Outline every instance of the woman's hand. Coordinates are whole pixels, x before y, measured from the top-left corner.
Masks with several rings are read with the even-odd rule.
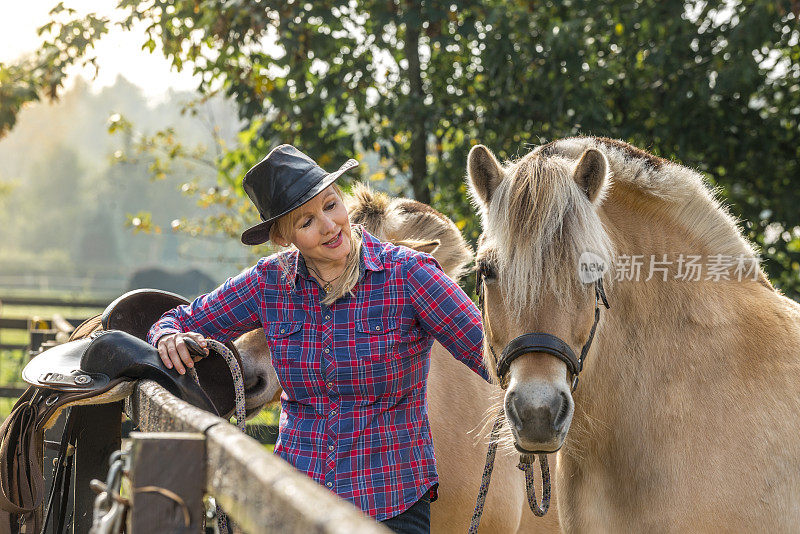
[[[174,367],[180,374],[185,374],[187,368],[192,368],[195,361],[199,360],[201,356],[192,356],[187,346],[186,339],[190,339],[194,341],[208,354],[208,349],[204,336],[195,332],[187,332],[164,335],[157,341],[157,348],[161,359],[165,366],[170,369]]]

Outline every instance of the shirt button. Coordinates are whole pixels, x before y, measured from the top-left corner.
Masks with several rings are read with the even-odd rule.
[[[326,320],[329,320],[330,318],[329,314],[328,316],[327,314],[325,317]]]
[[[328,448],[329,451],[333,451],[334,450],[334,446],[333,445],[329,445]]]
[[[375,330],[380,330],[380,326],[375,326]]]
[[[285,329],[283,327],[280,331],[281,333],[285,333]]]
[[[333,410],[329,413],[331,413],[331,415],[335,416],[336,414],[336,410]]]
[[[330,382],[326,382],[328,383],[326,384],[328,388],[332,388],[333,387],[333,383],[329,381]]]
[[[325,485],[330,488],[331,486],[332,488],[332,482],[329,482]]]
[[[325,348],[324,351],[325,353],[329,353],[331,351],[327,348]]]

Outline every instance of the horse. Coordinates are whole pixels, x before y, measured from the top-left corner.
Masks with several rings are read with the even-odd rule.
[[[497,357],[514,338],[533,331],[559,337],[575,354],[590,339],[596,316],[600,317],[575,390],[566,362],[549,352],[529,350],[509,363],[503,380],[505,417],[515,446],[526,451],[560,451],[555,481],[561,527],[567,532],[795,532],[800,524],[800,333],[800,306],[773,288],[760,267],[756,253],[729,212],[697,172],[617,140],[577,136],[544,144],[518,159],[501,165],[486,146],[473,146],[467,160],[469,191],[483,223],[476,258],[483,280],[486,365],[498,374]],[[586,257],[596,268],[586,269]],[[602,310],[603,297],[611,306]]]
[[[431,531],[437,533],[463,533],[468,529],[481,481],[488,442],[487,417],[493,416],[499,389],[487,383],[453,357],[438,342],[433,344],[428,382],[428,398],[429,414],[440,481],[438,500],[431,505]],[[448,218],[424,203],[402,198],[391,198],[357,183],[346,200],[352,223],[360,224],[381,240],[432,253],[447,274],[457,280],[466,272],[468,263],[472,261],[472,252],[455,224]],[[535,517],[527,508],[523,474],[517,467],[517,458],[509,454],[498,454],[481,523],[481,531],[503,533],[526,532],[558,532],[557,516],[553,512],[541,519]],[[269,361],[269,352],[263,329],[258,329],[241,336],[234,343],[244,361]],[[279,400],[281,389],[273,368],[268,389],[274,391],[273,401]]]

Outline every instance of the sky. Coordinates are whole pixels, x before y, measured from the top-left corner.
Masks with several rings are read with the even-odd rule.
[[[145,39],[143,28],[140,26],[127,33],[115,27],[98,42],[95,51],[98,59],[99,71],[96,78],[88,81],[94,91],[113,84],[118,75],[122,75],[131,82],[141,87],[146,96],[156,99],[165,95],[169,89],[177,91],[192,90],[197,87],[197,81],[188,73],[178,73],[171,69],[169,62],[157,50],[152,54],[140,48]],[[26,0],[22,2],[10,1],[0,1],[0,63],[12,62],[20,56],[35,50],[42,40],[35,31],[49,20],[48,13],[59,0]],[[116,20],[113,0],[65,0],[64,4],[82,14],[93,12]],[[94,70],[73,69],[70,73],[71,80],[67,82],[67,87],[71,86],[76,76],[81,75],[88,79],[94,75]]]

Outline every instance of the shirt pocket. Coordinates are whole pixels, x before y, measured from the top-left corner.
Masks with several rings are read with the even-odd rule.
[[[381,317],[377,318],[364,318],[357,321],[355,325],[356,334],[355,339],[357,359],[369,361],[384,361],[393,359],[397,357],[398,339],[399,332],[397,319],[392,317]]]
[[[300,360],[303,348],[302,322],[279,322],[269,324],[266,335],[273,360],[284,362],[290,362]]]

